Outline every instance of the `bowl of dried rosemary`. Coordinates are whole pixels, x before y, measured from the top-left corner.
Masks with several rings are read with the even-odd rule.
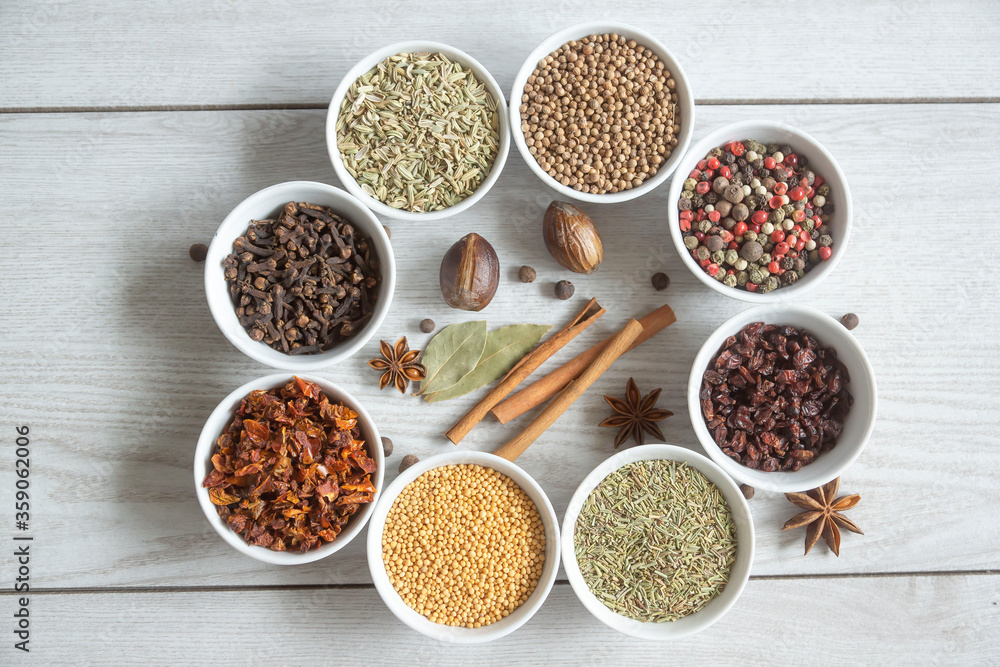
[[[657,444],[634,447],[613,455],[588,474],[571,498],[563,522],[561,545],[563,565],[572,588],[586,608],[604,624],[629,636],[659,640],[676,639],[699,632],[719,620],[735,603],[748,581],[755,550],[755,533],[749,507],[740,489],[721,468],[704,456],[683,447]]]
[[[365,57],[349,70],[333,95],[327,116],[326,133],[327,147],[335,172],[345,188],[379,215],[401,220],[439,220],[465,211],[485,195],[498,179],[508,155],[510,139],[506,103],[502,90],[487,70],[471,56],[448,45],[426,41],[408,41],[385,46]]]
[[[319,182],[298,181],[277,184],[255,193],[236,206],[219,227],[207,252],[205,272],[206,296],[213,318],[226,339],[250,358],[277,369],[299,371],[319,370],[347,359],[372,338],[388,312],[395,286],[395,261],[388,233],[372,212],[355,197],[338,188]]]

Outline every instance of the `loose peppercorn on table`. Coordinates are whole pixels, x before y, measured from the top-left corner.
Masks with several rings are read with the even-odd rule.
[[[97,0],[72,4],[13,0],[0,10],[0,210],[7,267],[1,280],[8,303],[0,328],[4,458],[0,467],[2,664],[536,664],[915,663],[991,664],[1000,656],[1000,392],[1000,305],[988,258],[962,248],[989,246],[995,226],[986,195],[1000,189],[996,140],[1000,117],[1000,5],[982,0],[939,5],[854,1],[805,7],[783,3],[528,2],[356,3],[175,2],[161,7]],[[759,487],[749,503],[757,538],[749,584],[727,616],[699,634],[659,645],[619,634],[588,613],[561,572],[545,603],[523,627],[487,645],[443,645],[398,622],[372,586],[363,535],[325,559],[291,568],[267,564],[239,554],[216,535],[196,503],[190,469],[195,443],[209,413],[234,388],[273,371],[241,354],[219,331],[205,303],[203,248],[235,204],[258,190],[283,181],[317,181],[338,186],[325,142],[326,107],[343,74],[373,49],[406,39],[436,40],[464,50],[491,72],[510,102],[513,78],[532,49],[555,31],[591,19],[639,25],[669,48],[689,79],[696,103],[693,142],[725,124],[748,119],[782,121],[808,132],[833,153],[847,177],[854,206],[853,232],[836,269],[814,290],[793,300],[841,319],[846,313],[877,374],[880,403],[874,432],[860,459],[841,476],[839,494],[862,496],[847,514],[865,534],[844,533],[838,558],[821,540],[803,557],[804,529],[780,530],[801,508]],[[689,370],[704,339],[747,305],[709,289],[680,261],[667,229],[667,183],[631,201],[608,205],[577,202],[601,233],[604,260],[593,274],[569,273],[547,253],[541,219],[554,194],[512,149],[498,181],[480,202],[446,222],[382,222],[390,229],[397,276],[391,309],[375,336],[353,357],[315,373],[348,389],[394,446],[385,463],[385,487],[395,480],[401,459],[455,450],[443,433],[482,397],[482,391],[434,404],[378,385],[379,374],[364,363],[404,335],[415,350],[448,324],[488,319],[489,329],[526,322],[561,327],[593,296],[608,312],[532,376],[539,377],[666,302],[678,321],[621,358],[516,461],[545,491],[560,519],[581,479],[614,452],[615,429],[597,427],[611,413],[602,396],[621,396],[630,377],[646,393],[662,387],[657,407],[675,413],[658,424],[667,442],[702,452],[686,409]],[[446,248],[473,231],[490,241],[500,261],[499,287],[490,305],[477,314],[448,308],[440,294],[438,268]],[[506,425],[488,417],[463,439],[462,449],[492,451],[524,429],[538,409]],[[571,281],[576,294],[564,302],[554,296],[557,281]],[[532,267],[533,282],[519,280],[521,266]]]

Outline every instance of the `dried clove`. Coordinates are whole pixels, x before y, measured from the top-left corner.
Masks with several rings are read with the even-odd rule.
[[[372,317],[381,281],[380,263],[370,239],[356,233],[354,226],[327,207],[304,203],[288,202],[277,219],[252,220],[246,232],[233,242],[233,251],[223,262],[224,273],[239,321],[250,337],[286,354],[301,355],[316,354],[330,349],[363,328]]]

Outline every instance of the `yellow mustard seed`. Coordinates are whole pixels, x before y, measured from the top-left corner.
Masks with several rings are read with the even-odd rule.
[[[536,587],[544,565],[546,544],[544,526],[534,503],[513,480],[490,468],[471,464],[445,466],[426,472],[408,485],[396,500],[388,513],[382,539],[383,559],[390,582],[407,605],[434,622],[448,626],[475,628],[492,624],[507,616],[528,599]]]

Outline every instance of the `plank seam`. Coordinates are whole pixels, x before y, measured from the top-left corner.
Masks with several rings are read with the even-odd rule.
[[[227,586],[171,586],[149,587],[112,587],[32,589],[29,594],[36,595],[113,594],[132,594],[195,593],[293,591],[324,590],[374,590],[374,584],[305,584],[297,585]],[[887,573],[839,573],[818,575],[812,574],[788,575],[751,575],[750,581],[813,580],[836,579],[876,579],[895,578],[977,576],[1000,576],[1000,570],[957,570],[953,571],[914,571]],[[0,597],[14,597],[25,594],[11,591],[0,591]],[[560,586],[569,586],[568,580],[558,578],[553,585]]]
[[[0,108],[0,114],[106,113],[188,112],[213,111],[271,111],[294,110],[320,110],[328,108],[327,103],[286,103],[282,104],[159,105],[131,106],[72,106],[10,107]],[[1000,103],[999,97],[938,97],[916,98],[847,98],[803,99],[769,98],[739,99],[713,99],[695,100],[698,106],[754,106],[777,105],[793,106],[816,105],[924,105],[947,104],[989,104]]]

